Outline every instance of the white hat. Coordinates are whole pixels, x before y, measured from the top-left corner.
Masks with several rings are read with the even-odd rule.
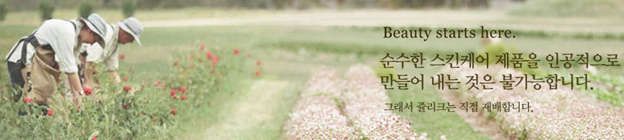
[[[102,38],[101,39],[99,42],[98,40],[98,43],[99,45],[103,47],[105,44],[104,38],[107,32],[106,27],[106,22],[102,17],[97,14],[91,14],[87,19],[81,18],[78,19],[82,20],[88,27],[88,28]]]
[[[137,18],[132,17],[125,19],[125,20],[118,23],[120,28],[126,32],[132,35],[140,47],[141,43],[139,39],[139,38],[143,31],[143,26]]]

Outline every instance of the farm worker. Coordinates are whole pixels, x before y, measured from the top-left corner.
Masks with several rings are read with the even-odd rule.
[[[97,44],[90,45],[86,44],[87,51],[85,75],[85,87],[94,88],[98,88],[99,84],[97,80],[92,76],[96,71],[97,67],[96,63],[102,63],[106,66],[106,70],[114,79],[115,83],[121,83],[120,77],[117,71],[119,65],[118,61],[119,57],[119,52],[118,45],[130,43],[136,41],[139,46],[141,45],[139,38],[143,31],[143,26],[137,18],[131,17],[115,24],[111,24],[106,26],[107,30],[109,31],[104,38],[106,46],[101,47]]]
[[[22,92],[15,92],[15,100],[19,100],[23,93],[29,99],[40,105],[48,105],[48,99],[52,97],[56,88],[59,84],[59,77],[61,73],[65,73],[74,96],[73,101],[76,105],[80,105],[80,98],[83,92],[81,81],[79,75],[79,63],[78,58],[82,49],[80,44],[85,43],[96,43],[104,45],[103,37],[106,33],[105,20],[98,16],[91,16],[86,19],[80,18],[73,20],[68,20],[52,19],[44,21],[40,27],[29,35],[19,40],[9,52],[6,58],[11,81],[14,89],[23,89]]]

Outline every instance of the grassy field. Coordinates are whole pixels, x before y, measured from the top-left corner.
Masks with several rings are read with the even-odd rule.
[[[461,53],[474,52],[481,49],[480,39],[455,39],[451,41],[442,39],[433,39],[426,42],[416,39],[382,39],[382,32],[367,30],[359,30],[346,27],[308,26],[249,25],[247,26],[212,26],[190,27],[147,27],[141,38],[143,46],[131,45],[122,46],[120,53],[127,57],[120,65],[122,70],[135,69],[131,81],[138,82],[152,81],[172,71],[172,64],[179,52],[192,51],[198,48],[199,44],[205,44],[207,48],[237,48],[242,50],[242,54],[250,53],[253,60],[261,60],[263,64],[261,76],[253,78],[243,76],[242,81],[228,85],[235,90],[225,93],[216,93],[205,101],[210,105],[191,109],[192,113],[179,115],[180,128],[173,131],[177,139],[278,139],[282,134],[282,129],[294,104],[312,69],[323,65],[335,67],[342,74],[352,65],[362,63],[373,66],[387,53],[404,53],[422,52],[429,55],[437,53],[446,54],[457,52]],[[535,52],[541,55],[552,52],[572,52],[576,53],[590,51],[597,53],[613,53],[624,54],[623,41],[613,40],[580,40],[551,38],[547,39],[518,37],[514,39],[504,40],[505,44],[514,45],[520,52]],[[424,132],[435,139],[443,135],[450,139],[488,139],[488,136],[476,131],[457,114],[442,112],[431,113],[405,112],[395,112],[413,122],[413,127],[419,132]],[[170,11],[139,11],[138,15],[146,21],[155,20],[182,19],[264,15],[274,13],[270,11],[259,11],[249,12],[216,10],[212,11],[189,9]],[[0,54],[4,55],[18,38],[31,32],[39,21],[33,20],[31,12],[10,13],[5,23],[0,24]],[[393,102],[440,102],[444,101],[433,87],[426,87],[426,90],[389,91],[388,95]],[[438,72],[438,68],[415,69],[396,70],[401,73],[433,75]],[[121,15],[119,11],[104,10],[98,12],[110,21],[121,20]],[[62,10],[54,17],[71,18],[75,13],[71,10]],[[22,23],[31,23],[28,25],[17,25]],[[7,76],[4,71],[0,76]],[[7,68],[4,64],[0,68]]]
[[[190,8],[185,9],[169,9],[147,10],[137,10],[134,16],[138,17],[142,20],[148,21],[153,20],[174,20],[187,19],[210,18],[224,18],[239,17],[260,16],[275,13],[275,11],[259,10],[250,11],[250,10],[221,9],[212,9]],[[1,24],[14,25],[21,25],[25,24],[32,25],[39,25],[41,22],[38,11],[10,11],[6,18],[7,20]],[[124,20],[121,9],[95,9],[95,12],[106,18],[108,22]],[[78,17],[78,10],[74,9],[57,9],[52,16],[55,18],[64,19],[73,19]]]
[[[511,14],[527,16],[533,16],[556,17],[622,17],[622,7],[624,6],[624,2],[617,0],[543,0],[539,1],[531,1],[526,3],[521,7],[512,11]]]

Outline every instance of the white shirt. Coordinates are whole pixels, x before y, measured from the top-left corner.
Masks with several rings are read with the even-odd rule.
[[[106,69],[110,71],[113,70],[117,70],[119,65],[118,62],[118,57],[119,59],[118,52],[118,33],[120,29],[118,25],[108,25],[107,28],[108,33],[105,35],[104,40],[106,45],[103,49],[99,44],[95,43],[91,45],[87,44],[82,45],[86,47],[87,55],[88,53],[87,58],[86,57],[87,62],[98,63],[102,62],[106,65]]]
[[[13,62],[15,63],[20,59],[21,59],[22,48],[24,43],[26,43],[27,42],[23,42],[19,41],[14,44],[12,49],[10,50],[5,59],[9,62]],[[26,50],[27,55],[27,59],[25,63],[26,65],[30,65],[32,57],[35,51],[33,46],[29,43],[27,43],[27,51]],[[25,36],[20,39],[25,39],[29,36]]]
[[[77,73],[79,63],[78,58],[80,50],[85,48],[77,46],[78,42],[78,38],[79,30],[82,26],[81,22],[56,19],[46,20],[36,31],[35,36],[40,45],[50,45],[52,49],[55,53],[55,61],[59,64],[61,72],[70,73]],[[6,60],[12,62],[17,62],[21,57],[21,53],[22,47],[21,42],[15,45],[11,51],[16,50],[12,55],[7,55]],[[34,47],[28,43],[27,50],[26,65],[30,65],[35,51]],[[73,23],[71,22],[75,23],[75,28]]]

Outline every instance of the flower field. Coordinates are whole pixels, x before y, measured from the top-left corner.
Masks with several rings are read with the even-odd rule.
[[[515,86],[513,90],[504,90],[499,82],[502,74],[514,75],[556,73],[560,75],[582,75],[583,68],[578,61],[558,61],[565,67],[548,69],[548,54],[581,53],[587,52],[600,54],[624,52],[621,39],[607,38],[585,39],[573,36],[579,32],[601,36],[606,34],[585,27],[621,34],[609,27],[623,25],[624,20],[569,18],[541,18],[506,16],[504,12],[489,10],[456,10],[452,9],[404,10],[367,9],[362,11],[346,7],[333,10],[244,10],[194,7],[190,9],[173,8],[165,10],[139,9],[137,16],[145,25],[145,32],[141,37],[142,47],[134,43],[123,44],[119,52],[121,83],[117,85],[101,64],[96,75],[101,88],[87,89],[80,108],[73,104],[63,88],[58,89],[48,107],[38,106],[30,98],[14,101],[5,64],[0,67],[5,69],[0,75],[0,106],[0,140],[26,139],[153,140],[184,140],[207,139],[211,140],[340,139],[358,140],[401,139],[623,139],[624,135],[624,80],[620,67],[595,66],[598,73],[587,74],[592,90],[562,85],[556,90],[548,90],[547,83],[541,83],[542,90],[525,90],[524,85]],[[441,29],[477,29],[481,26],[472,23],[482,23],[484,29],[511,30],[515,38],[503,39],[497,47],[488,47],[484,39],[472,38],[436,38],[434,33],[429,40],[386,38],[381,37],[385,28],[378,25],[411,30],[421,28],[434,31]],[[511,58],[517,53],[538,55],[540,69],[505,69],[492,63],[489,68],[459,66],[460,55],[469,54],[490,53],[490,62],[495,62],[495,51],[508,52]],[[29,17],[37,17],[37,11],[17,11],[0,25],[0,53],[7,54],[17,39],[32,32],[41,23]],[[496,83],[488,85],[494,90],[469,90],[471,82],[467,76],[490,74]],[[436,74],[447,74],[460,80],[458,90],[437,90],[444,82],[435,83]],[[405,83],[397,74],[424,75],[422,88],[409,78],[406,90],[399,89],[390,80]],[[122,20],[119,11],[105,8],[95,10],[109,21]],[[55,18],[75,18],[76,10],[60,8]],[[378,62],[396,54],[404,54],[391,64],[395,68],[386,68]],[[456,103],[476,103],[478,112],[469,112],[470,108]],[[461,17],[456,24],[445,24],[449,17]],[[517,63],[534,62],[519,57]],[[448,63],[460,69],[445,69]],[[567,62],[572,63],[570,70],[565,68]],[[484,105],[494,108],[489,112]],[[422,55],[422,61],[413,58]],[[396,77],[384,80],[390,74]],[[170,15],[163,19],[162,14]]]
[[[249,70],[241,70],[250,58],[250,53],[246,56],[240,54],[242,50],[234,49],[225,49],[217,46],[213,47],[208,47],[201,44],[196,51],[181,53],[173,63],[166,63],[172,68],[166,69],[170,75],[153,76],[155,80],[133,79],[133,68],[119,70],[123,80],[121,84],[113,84],[112,78],[105,74],[96,75],[102,84],[100,89],[85,89],[86,95],[82,101],[82,105],[79,109],[68,98],[57,92],[48,107],[38,106],[30,99],[26,98],[16,102],[12,101],[12,94],[8,85],[3,85],[0,106],[0,125],[0,139],[137,139],[173,139],[172,130],[180,128],[180,118],[188,118],[197,114],[193,112],[199,107],[205,107],[210,104],[205,100],[215,94],[226,90],[227,85],[241,76],[249,77],[260,74],[259,64],[254,73]],[[18,116],[18,111],[26,114]]]
[[[593,74],[589,75],[589,79],[591,79],[593,84],[598,87],[593,90],[585,90],[584,92],[598,99],[603,100],[617,106],[624,106],[624,89],[621,87],[624,87],[624,79],[621,75],[607,74],[601,74]]]
[[[513,90],[503,90],[501,85],[492,85],[493,90],[465,90],[467,87],[459,87],[459,91],[451,91],[454,96],[460,97],[463,101],[483,103],[491,102],[530,103],[531,109],[520,111],[503,112],[499,111],[485,111],[479,108],[479,112],[484,114],[497,121],[501,129],[513,138],[519,139],[616,139],[624,137],[624,112],[622,108],[614,107],[610,104],[601,104],[588,98],[583,96],[579,91],[570,90],[569,88],[560,88],[556,90],[550,90],[546,89],[538,90],[524,90],[523,85]],[[502,80],[501,74],[523,74],[520,72],[503,68],[499,66],[495,66],[488,69],[484,67],[479,67],[472,69],[464,67],[457,69],[443,69],[441,73],[453,75],[460,77],[477,74],[484,75],[488,74],[492,76],[495,81]],[[468,81],[460,81],[464,83]],[[458,85],[467,86],[463,84]]]
[[[285,127],[286,135],[292,139],[427,139],[426,134],[419,134],[411,128],[411,122],[400,116],[394,114],[390,111],[384,111],[390,107],[385,104],[390,102],[390,101],[374,72],[370,67],[362,65],[357,65],[350,68],[346,74],[344,80],[337,77],[337,73],[335,69],[326,67],[318,69],[313,72],[300,96],[300,99],[290,115],[291,118]]]

